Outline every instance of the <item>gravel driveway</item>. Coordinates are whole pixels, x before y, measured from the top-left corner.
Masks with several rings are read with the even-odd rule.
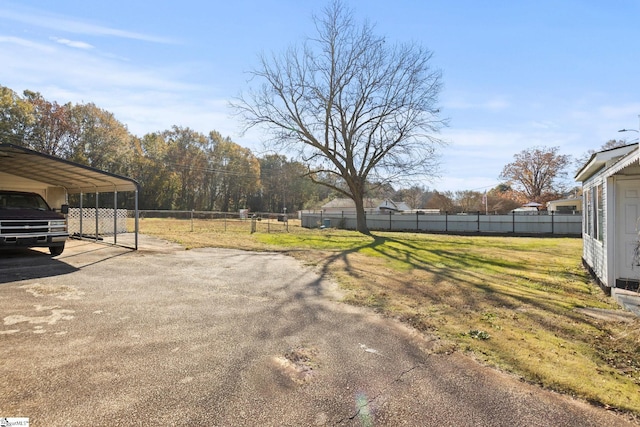
[[[0,253],[0,377],[2,381],[0,417],[29,417],[31,426],[311,426],[316,425],[375,426],[589,426],[632,425],[622,416],[529,385],[485,367],[460,354],[434,354],[434,339],[416,334],[399,323],[341,303],[335,285],[288,256],[221,249],[186,250],[142,235],[139,252],[81,241],[70,241],[63,255],[54,259],[38,251]]]

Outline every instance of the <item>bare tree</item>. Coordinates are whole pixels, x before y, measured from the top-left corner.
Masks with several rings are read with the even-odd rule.
[[[370,24],[355,24],[353,14],[339,1],[334,1],[318,16],[314,17],[316,36],[307,40],[301,47],[292,47],[280,55],[262,56],[260,66],[251,73],[264,84],[237,100],[234,106],[244,119],[247,127],[262,126],[269,131],[274,147],[290,152],[307,165],[312,179],[354,200],[357,213],[357,230],[368,234],[363,201],[368,183],[380,183],[416,175],[435,176],[437,169],[437,149],[443,142],[434,136],[445,123],[438,116],[437,100],[441,87],[441,73],[431,67],[432,52],[416,44],[388,45],[384,37],[376,36]],[[339,179],[323,180],[319,178],[328,175]]]
[[[476,191],[470,190],[459,190],[454,193],[455,200],[456,204],[462,212],[470,212],[484,210],[482,201],[483,197],[482,193]]]
[[[556,197],[561,188],[559,180],[567,175],[566,168],[571,160],[571,156],[558,154],[559,147],[535,147],[522,151],[514,156],[514,161],[503,168],[500,178],[508,180],[512,184],[514,189],[523,194],[528,200],[543,203]]]
[[[431,209],[438,209],[444,212],[455,212],[456,208],[455,204],[453,200],[454,196],[453,192],[449,191],[442,192],[434,191],[433,195],[426,204],[426,208]]]
[[[429,190],[423,187],[414,185],[407,189],[401,189],[395,192],[393,199],[397,201],[402,201],[406,203],[413,209],[418,209],[423,208],[426,203],[427,199],[431,196]]]

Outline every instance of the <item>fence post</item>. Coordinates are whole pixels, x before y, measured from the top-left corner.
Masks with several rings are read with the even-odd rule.
[[[445,232],[448,232],[448,211],[445,211]]]
[[[515,234],[515,213],[516,212],[512,211],[512,233]]]
[[[194,230],[194,209],[192,209],[190,213],[191,231],[192,233]]]
[[[392,231],[392,213],[393,212],[389,211],[389,231]]]
[[[477,211],[477,232],[480,232],[480,211]]]
[[[420,213],[416,212],[416,231],[419,231],[419,214]]]
[[[551,233],[554,234],[555,234],[554,225],[554,211],[549,211],[549,213],[551,216]]]

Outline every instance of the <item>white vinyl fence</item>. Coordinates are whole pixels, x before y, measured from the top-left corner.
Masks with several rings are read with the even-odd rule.
[[[561,214],[550,212],[537,212],[524,214],[515,213],[504,215],[486,215],[482,213],[454,214],[425,214],[417,213],[405,214],[383,213],[366,215],[367,225],[370,230],[387,231],[405,231],[471,234],[471,233],[527,235],[551,235],[580,237],[582,233],[582,217],[581,213],[571,214]],[[351,213],[302,212],[301,217],[301,225],[306,228],[329,227],[348,229],[356,229],[356,215]]]

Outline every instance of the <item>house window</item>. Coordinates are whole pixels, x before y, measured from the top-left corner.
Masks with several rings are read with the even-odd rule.
[[[568,214],[575,213],[577,210],[577,205],[572,205],[570,206],[558,206],[556,210],[557,213],[563,213]]]
[[[584,192],[584,202],[585,206],[584,213],[584,233],[602,242],[603,241],[604,227],[604,210],[603,189],[603,185],[601,184],[591,188]]]
[[[603,210],[604,206],[603,199],[603,185],[601,184],[596,187],[596,198],[595,207],[596,205],[594,226],[596,227],[596,231],[594,234],[599,241],[603,242],[604,218],[604,214]]]
[[[587,235],[592,236],[592,217],[593,213],[592,198],[592,191],[593,190],[589,189],[584,192],[584,203],[585,207],[584,212],[584,234]]]

